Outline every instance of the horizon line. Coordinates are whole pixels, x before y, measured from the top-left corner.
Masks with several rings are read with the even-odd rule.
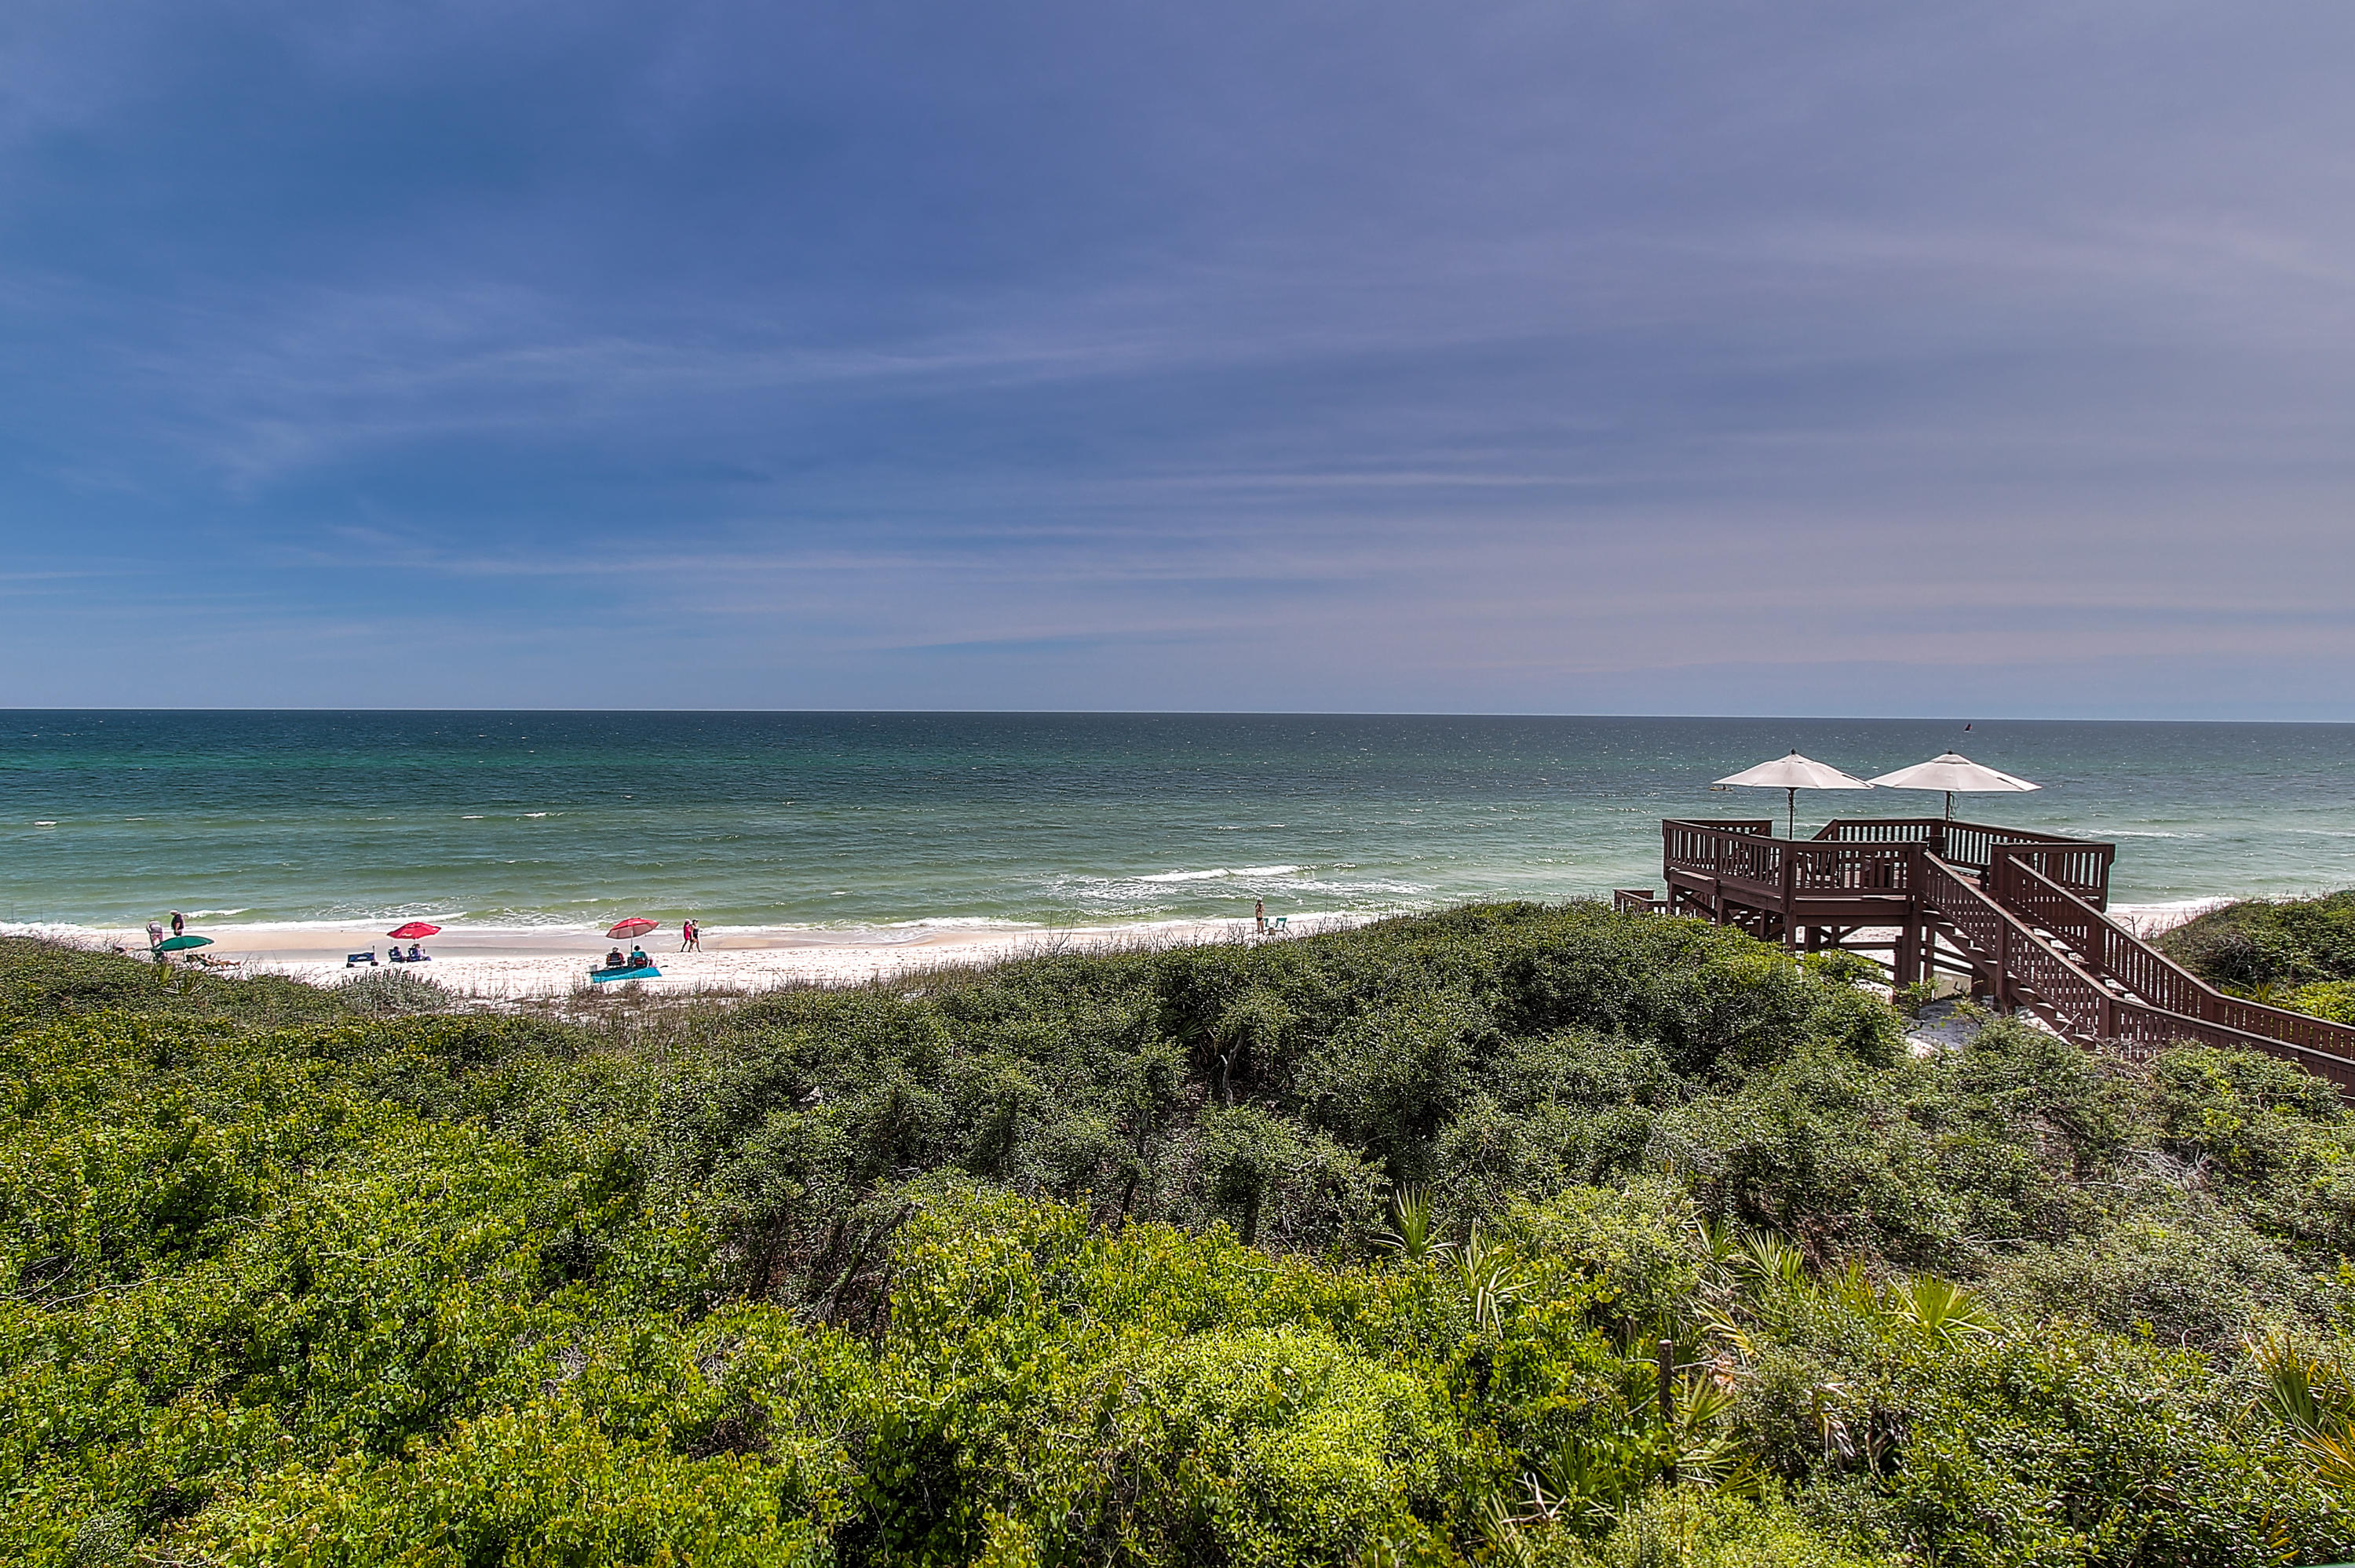
[[[1835,722],[2020,725],[2125,724],[2342,727],[2355,726],[2355,718],[2195,718],[2091,715],[2035,716],[1838,713],[1741,714],[1413,710],[971,708],[869,707],[770,708],[753,707],[658,708],[522,706],[509,707],[431,707],[295,705],[199,707],[190,706],[59,706],[0,707],[0,715],[536,715],[571,716],[818,716],[879,715],[922,717],[1157,717],[1342,719],[1398,718],[1532,720],[1536,719],[1735,723],[1810,723]]]

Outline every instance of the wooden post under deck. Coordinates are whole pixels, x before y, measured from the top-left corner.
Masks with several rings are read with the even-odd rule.
[[[1792,924],[1796,902],[1796,878],[1797,861],[1796,853],[1787,849],[1782,857],[1781,876],[1781,903],[1783,944],[1786,952],[1795,951],[1795,931]]]

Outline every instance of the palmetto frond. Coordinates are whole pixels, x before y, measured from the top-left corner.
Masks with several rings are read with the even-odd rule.
[[[2278,1334],[2248,1342],[2248,1350],[2265,1376],[2255,1403],[2271,1411],[2291,1429],[2293,1442],[2327,1484],[2355,1489],[2355,1380],[2346,1369],[2299,1350],[2286,1334]]]
[[[1757,1285],[1786,1290],[1796,1288],[1805,1279],[1805,1255],[1799,1249],[1772,1234],[1753,1232],[1743,1236],[1736,1248],[1736,1262]]]
[[[1504,1308],[1527,1293],[1529,1284],[1519,1269],[1509,1245],[1487,1240],[1476,1224],[1455,1253],[1464,1290],[1470,1301],[1475,1327],[1501,1332]]]
[[[1999,1330],[1996,1317],[1974,1293],[1949,1281],[1928,1276],[1916,1276],[1896,1282],[1886,1294],[1888,1308],[1921,1330],[1951,1344],[1968,1339],[1989,1339]]]
[[[1391,1198],[1391,1225],[1375,1234],[1376,1244],[1407,1260],[1417,1261],[1447,1255],[1455,1250],[1454,1245],[1436,1239],[1440,1229],[1433,1201],[1427,1189],[1414,1186],[1401,1187]]]

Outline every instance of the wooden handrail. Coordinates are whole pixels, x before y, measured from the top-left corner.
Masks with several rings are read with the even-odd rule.
[[[2057,1026],[2082,1038],[2105,1038],[2112,1021],[2107,1005],[2115,1000],[2096,978],[2035,931],[1954,864],[1923,851],[1919,892],[1926,911],[1954,929],[1998,976],[1998,1003],[2008,1006],[2020,1000],[2017,991],[2024,989],[2035,1008]]]
[[[1985,873],[1991,887],[2005,875],[2007,865],[2031,869],[2098,915],[2106,906],[2109,874],[2115,846],[2082,841],[2065,842],[2001,842],[1988,845]]]
[[[2071,940],[2096,975],[2114,981],[2143,1001],[2172,1015],[2196,1018],[2243,1035],[2270,1039],[2355,1064],[2355,1028],[2315,1016],[2229,996],[2176,963],[2025,861],[2007,856],[1993,887],[1997,898]]]
[[[1663,867],[1769,889],[1786,907],[1792,897],[1833,893],[1900,893],[1910,885],[1905,874],[1914,844],[1779,839],[1704,822],[1663,821]]]
[[[2086,967],[2041,935],[2007,904],[1926,851],[1918,887],[1924,905],[1967,942],[1998,976],[1999,1003],[2026,1002],[2062,1033],[2083,1042],[2121,1045],[2137,1057],[2181,1041],[2254,1050],[2283,1057],[2335,1084],[2344,1097],[2355,1102],[2355,1053],[2341,1054],[2312,1042],[2326,1036],[2301,1027],[2286,1033],[2264,1033],[2222,1017],[2196,1015],[2134,995],[2117,996],[2104,982],[2104,969]],[[2164,959],[2030,866],[2019,869],[2070,902],[2096,922],[2221,1001],[2234,1002]],[[2254,1004],[2240,1004],[2254,1011],[2245,1022],[2263,1022],[2257,1012],[2339,1033],[2344,1026]]]
[[[2097,842],[2017,828],[1974,822],[1955,818],[1865,818],[1837,820],[1828,823],[1814,835],[1818,841],[1846,838],[1872,839],[1890,837],[1889,830],[1916,830],[1906,836],[1913,842],[1926,842],[1949,831],[1985,834],[2002,841],[2072,844],[2092,843]]]
[[[1916,842],[1949,863],[1982,873],[1992,872],[1996,862],[2009,853],[2023,853],[2037,856],[2067,886],[2099,907],[2106,906],[2109,874],[2115,853],[2115,845],[2101,842],[1946,819],[1894,818],[1851,820],[1828,823],[1817,833],[1814,842]]]

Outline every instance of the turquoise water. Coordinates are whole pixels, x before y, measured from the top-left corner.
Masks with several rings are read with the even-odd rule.
[[[1781,816],[1781,793],[1711,791],[1708,780],[1796,747],[1862,776],[1915,762],[1950,747],[2047,786],[2040,794],[1965,798],[1959,816],[2118,840],[2117,898],[2136,902],[2355,885],[2355,726],[1995,723],[1841,720],[837,714],[82,713],[0,712],[0,922],[119,925],[176,907],[216,924],[419,916],[493,925],[585,925],[632,913],[725,925],[877,926],[915,921],[1093,923],[1236,916],[1263,896],[1271,913],[1399,910],[1492,895],[1560,897],[1656,883],[1661,816]],[[1939,796],[1877,791],[1801,798],[1802,833],[1829,814],[1934,814]]]

